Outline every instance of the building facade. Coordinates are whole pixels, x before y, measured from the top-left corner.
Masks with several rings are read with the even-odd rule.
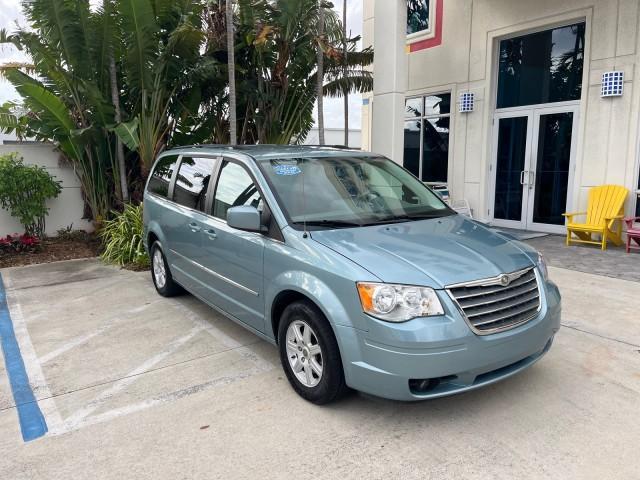
[[[501,226],[540,231],[563,232],[564,211],[585,211],[589,187],[604,184],[625,185],[631,192],[625,208],[627,215],[640,214],[640,86],[635,76],[640,74],[639,0],[404,0],[364,0],[364,43],[375,48],[374,91],[363,99],[362,148],[385,154],[430,184],[446,184],[452,198],[468,200],[476,218]]]

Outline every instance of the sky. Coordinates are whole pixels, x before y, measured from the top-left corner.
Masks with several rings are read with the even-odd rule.
[[[21,14],[20,0],[0,0],[0,27],[10,31],[14,30],[17,22],[24,27],[25,21]],[[343,98],[326,98],[324,102],[325,128],[344,128],[343,102]],[[347,0],[347,29],[354,35],[362,35],[362,0]],[[349,104],[350,128],[360,129],[361,125],[361,95],[351,95]],[[0,49],[0,63],[23,61],[27,59],[13,47],[3,46]],[[0,80],[0,104],[10,100],[18,100],[19,97],[13,88],[4,80]],[[335,9],[341,18],[343,4],[342,0],[334,0]],[[93,3],[101,0],[92,0]]]

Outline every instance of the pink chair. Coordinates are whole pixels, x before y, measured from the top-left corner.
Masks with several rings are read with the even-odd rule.
[[[626,250],[628,254],[632,248],[636,249],[640,249],[640,226],[634,228],[634,222],[640,221],[640,217],[625,218],[624,220],[627,226],[627,233]],[[639,246],[631,246],[633,239]]]

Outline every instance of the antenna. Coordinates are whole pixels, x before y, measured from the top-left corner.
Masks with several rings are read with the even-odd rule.
[[[308,238],[308,234],[306,222],[307,222],[306,215],[306,202],[305,185],[304,162],[304,158],[300,158],[303,168],[300,169],[302,173],[302,191],[303,199],[302,197],[303,217],[303,238]]]

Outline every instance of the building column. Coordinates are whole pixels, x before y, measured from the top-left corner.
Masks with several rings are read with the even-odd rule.
[[[371,132],[370,147],[372,151],[387,156],[399,164],[403,162],[404,128],[403,122],[404,114],[404,104],[407,87],[408,71],[408,57],[405,49],[406,41],[406,0],[375,0],[374,19],[375,58],[374,63],[374,87],[372,101]]]

